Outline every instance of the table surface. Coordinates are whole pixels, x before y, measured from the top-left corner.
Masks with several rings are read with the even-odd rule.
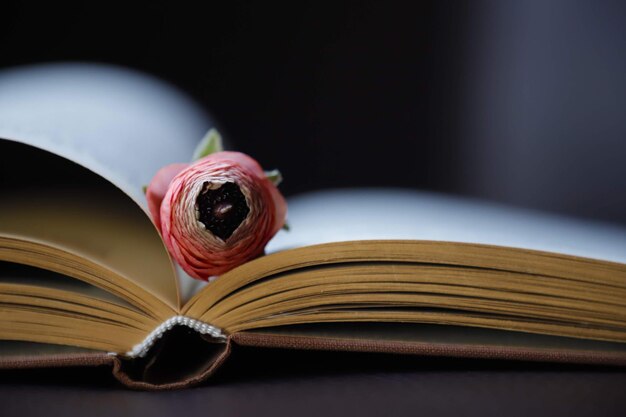
[[[238,347],[224,367],[208,382],[197,388],[165,392],[136,392],[122,387],[111,377],[109,368],[91,368],[53,369],[0,372],[0,416],[54,415],[101,416],[123,415],[170,416],[178,414],[185,417],[198,415],[215,417],[230,415],[312,416],[438,415],[448,414],[526,416],[565,414],[577,416],[626,415],[626,370],[614,368],[516,362],[413,357],[376,354],[292,351]]]

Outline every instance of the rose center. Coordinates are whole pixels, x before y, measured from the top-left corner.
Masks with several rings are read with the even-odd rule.
[[[237,184],[230,182],[225,183],[215,189],[211,188],[212,183],[204,182],[202,190],[196,200],[196,205],[198,212],[198,220],[203,223],[206,228],[222,240],[226,241],[246,218],[250,210],[246,202],[245,197]]]

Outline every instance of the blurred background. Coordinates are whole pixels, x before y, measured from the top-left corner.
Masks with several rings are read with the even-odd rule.
[[[111,63],[151,73],[190,93],[218,122],[223,133],[236,149],[253,155],[267,168],[280,167],[286,180],[281,187],[287,195],[320,188],[364,186],[396,186],[466,195],[561,213],[626,223],[626,1],[435,1],[414,2],[364,1],[235,2],[206,2],[198,9],[182,2],[162,1],[113,3],[105,1],[67,3],[3,2],[3,23],[0,27],[0,67],[55,61],[85,61]]]

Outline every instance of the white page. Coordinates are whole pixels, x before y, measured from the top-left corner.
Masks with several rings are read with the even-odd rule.
[[[0,71],[0,138],[10,139],[40,147],[70,159],[88,168],[109,180],[133,198],[145,210],[146,203],[142,190],[159,168],[169,163],[190,161],[194,148],[212,124],[207,115],[190,98],[171,86],[147,75],[117,67],[92,64],[46,64]]]
[[[214,124],[200,106],[182,92],[160,80],[141,73],[119,67],[97,64],[64,63],[27,66],[0,71],[0,137],[32,145],[55,153],[80,164],[110,181],[133,199],[146,212],[147,204],[142,189],[162,166],[175,162],[190,162],[195,147],[204,135]],[[182,300],[188,299],[195,290],[198,282],[180,271],[179,283]]]
[[[268,252],[321,243],[366,239],[410,239],[478,243],[540,250],[626,263],[626,228],[598,222],[585,221],[490,203],[429,193],[403,190],[362,189],[358,190],[334,190],[306,194],[288,199],[288,220],[291,231],[280,231],[268,246]]]

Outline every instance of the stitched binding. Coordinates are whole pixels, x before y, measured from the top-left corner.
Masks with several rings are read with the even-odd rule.
[[[130,358],[144,357],[149,350],[154,344],[158,340],[168,331],[172,329],[175,326],[180,325],[188,327],[202,334],[207,334],[218,339],[226,340],[226,335],[219,328],[192,318],[178,315],[168,319],[155,328],[143,341],[136,345],[129,351],[123,355]]]

